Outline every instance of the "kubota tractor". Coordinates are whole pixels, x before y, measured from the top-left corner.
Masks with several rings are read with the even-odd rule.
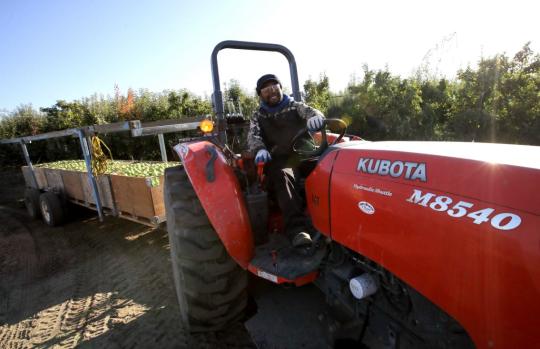
[[[320,145],[316,151],[300,154],[313,169],[305,179],[306,210],[313,226],[314,246],[298,253],[281,234],[279,214],[262,185],[252,158],[235,154],[227,145],[227,131],[243,123],[242,118],[227,120],[224,114],[217,62],[217,52],[226,48],[281,52],[288,60],[294,99],[300,100],[296,65],[292,52],[280,45],[233,41],[224,41],[216,46],[211,57],[214,90],[213,99],[217,123],[216,136],[179,144],[175,148],[182,161],[182,166],[168,169],[165,174],[165,201],[175,283],[183,321],[191,331],[219,330],[244,317],[247,301],[247,272],[278,284],[315,284],[325,295],[338,327],[334,335],[360,341],[367,330],[390,348],[540,348],[540,148],[531,146],[448,142],[370,142],[344,136],[343,121],[327,120],[328,126],[338,126],[340,134],[319,133]],[[291,148],[295,149],[295,139],[291,139]]]

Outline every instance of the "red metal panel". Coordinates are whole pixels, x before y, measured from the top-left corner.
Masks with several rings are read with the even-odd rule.
[[[248,267],[248,262],[252,259],[254,251],[254,245],[249,218],[242,192],[234,172],[219,149],[210,142],[202,141],[193,143],[181,144],[176,147],[187,173],[201,203],[210,221],[231,257],[244,268]],[[212,182],[207,179],[207,166],[212,156],[211,149],[217,151],[217,157],[212,166],[215,178]]]
[[[362,149],[342,148],[337,158],[332,175],[331,196],[331,232],[334,240],[381,264],[442,308],[463,325],[479,348],[511,348],[540,347],[540,339],[538,335],[540,307],[540,243],[538,230],[540,226],[538,188],[540,181],[540,171],[529,168],[430,155]],[[359,171],[360,158],[380,159],[425,164],[425,181],[420,177],[406,179],[406,171],[396,178],[389,175]],[[461,200],[467,213],[460,217],[459,207],[450,212]],[[479,210],[487,215],[481,218],[466,215]],[[508,215],[517,215],[520,219],[519,225],[510,219]],[[505,213],[507,218],[496,220],[497,215]],[[448,199],[436,199],[445,196],[453,201],[448,204]],[[512,230],[499,229],[514,226]]]
[[[306,179],[306,198],[308,210],[314,226],[317,230],[326,235],[330,236],[330,214],[329,210],[330,178],[333,164],[338,152],[335,151],[328,154],[319,162],[317,166]]]
[[[410,176],[414,178],[415,166],[408,170],[404,168],[402,174],[398,177],[375,175],[366,175],[370,177],[378,177],[387,180],[408,185],[413,184],[427,188],[433,188],[487,201],[540,215],[540,195],[535,194],[540,190],[539,171],[540,156],[535,167],[527,167],[528,163],[524,161],[523,167],[462,158],[433,155],[400,151],[398,146],[394,146],[395,151],[367,149],[376,147],[377,142],[360,144],[353,148],[346,148],[347,160],[339,161],[336,165],[335,171],[349,173],[362,173],[356,171],[359,164],[359,159],[377,159],[393,161],[398,160],[419,163],[430,161],[430,166],[425,170],[428,181],[405,179],[408,171]],[[485,151],[485,144],[478,144],[470,143],[470,151],[473,156]],[[527,147],[509,146],[509,149],[515,152],[531,151],[527,148],[540,148],[538,147]],[[503,151],[498,144],[492,151]],[[425,144],[426,148],[439,143],[432,142],[432,144]],[[456,147],[463,147],[462,143],[456,143]],[[372,168],[377,168],[374,160]],[[351,154],[356,150],[362,153]],[[403,142],[405,149],[408,142]],[[531,158],[538,156],[531,153]],[[517,158],[524,155],[516,154]],[[368,161],[365,167],[370,167]],[[449,142],[448,148],[453,145]],[[439,153],[445,150],[438,149]],[[384,144],[391,142],[380,142]],[[366,149],[362,149],[365,145]]]

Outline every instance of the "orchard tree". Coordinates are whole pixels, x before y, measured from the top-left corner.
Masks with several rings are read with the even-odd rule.
[[[240,113],[244,115],[244,117],[250,117],[258,106],[258,97],[253,93],[249,93],[244,89],[243,89],[238,81],[234,79],[231,79],[224,89],[224,101],[225,113]]]
[[[307,104],[319,110],[325,114],[327,114],[330,100],[329,80],[327,76],[324,74],[320,76],[319,81],[315,81],[308,79],[304,84],[305,99]]]

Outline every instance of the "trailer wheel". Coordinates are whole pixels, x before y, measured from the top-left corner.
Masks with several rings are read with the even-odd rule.
[[[25,188],[24,201],[27,211],[29,215],[32,219],[37,219],[41,216],[40,205],[40,194],[41,194],[39,190],[34,188]]]
[[[39,203],[42,217],[45,223],[50,226],[55,226],[59,225],[63,222],[64,218],[64,212],[62,203],[59,197],[55,194],[51,192],[45,192],[40,195],[39,199]]]
[[[183,167],[177,166],[165,170],[164,197],[167,219],[167,228],[169,237],[174,280],[183,324],[190,332],[202,332],[220,330],[242,319],[244,315],[247,303],[247,273],[230,257],[221,241],[211,225],[202,207]]]

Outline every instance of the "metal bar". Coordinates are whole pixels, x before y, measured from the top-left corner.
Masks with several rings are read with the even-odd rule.
[[[163,126],[167,125],[180,124],[186,123],[199,122],[205,119],[204,115],[197,117],[183,117],[180,119],[169,119],[152,121],[148,122],[144,122],[141,126],[147,128],[145,127]]]
[[[87,142],[84,133],[82,129],[78,130],[78,134],[83,154],[86,166],[88,176],[88,180],[92,188],[92,192],[96,205],[96,210],[97,210],[100,222],[104,220],[102,207],[101,202],[99,195],[97,183],[95,178],[93,175],[91,165],[91,156]]]
[[[130,124],[129,120],[124,122],[120,122],[109,124],[95,125],[91,126],[91,127],[95,133],[112,133],[125,131],[129,131],[131,127],[130,128]]]
[[[12,138],[10,139],[0,139],[0,144],[6,144],[21,143],[23,141],[22,138]]]
[[[162,161],[166,163],[168,162],[166,150],[165,144],[164,137],[162,133],[158,134],[158,137]]]
[[[78,133],[79,129],[65,129],[67,130],[55,131],[41,134],[32,136],[28,136],[16,138],[0,140],[0,143],[4,144],[24,142],[25,143],[29,143],[32,141],[44,140],[52,138],[57,138],[66,136],[75,135]]]
[[[26,145],[24,142],[20,142],[21,147],[26,161],[31,171],[31,175],[34,187],[34,188],[39,190],[39,186],[35,175],[34,168],[31,161]]]
[[[199,126],[200,122],[193,122],[191,123],[184,123],[180,124],[168,125],[149,127],[144,127],[136,128],[132,129],[132,136],[136,137],[143,136],[168,133],[184,131],[189,130],[196,130]]]
[[[79,128],[75,128],[45,133],[32,136],[27,136],[9,139],[1,139],[0,144],[4,144],[17,143],[23,142],[28,143],[32,141],[44,140],[54,138],[69,136],[78,134],[79,130],[83,130],[85,136],[92,135],[96,133],[112,133],[125,131],[129,131],[131,128],[131,121],[127,121],[125,122],[121,122],[109,124],[100,125],[96,125]]]
[[[135,120],[110,124],[88,126],[80,128],[76,128],[50,132],[32,136],[27,136],[8,139],[0,139],[0,144],[25,143],[29,143],[35,141],[74,135],[78,135],[79,130],[82,130],[85,136],[91,136],[97,133],[113,133],[132,130],[132,136],[151,135],[155,134],[197,129],[199,123],[205,117],[194,117],[192,118],[184,118],[180,120],[176,119],[160,120],[142,124],[139,120]],[[155,128],[159,126],[172,126],[172,128]],[[141,135],[139,129],[147,129]],[[179,126],[175,127],[175,125],[189,125],[187,126]]]

